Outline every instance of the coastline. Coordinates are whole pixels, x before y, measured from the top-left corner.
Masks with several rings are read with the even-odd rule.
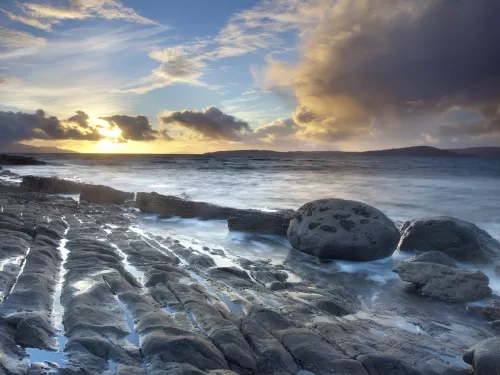
[[[421,297],[391,271],[393,260],[406,259],[412,255],[402,253],[358,266],[352,262],[321,262],[311,256],[291,249],[280,262],[271,262],[251,251],[246,255],[178,233],[163,235],[150,233],[133,201],[124,200],[122,205],[78,202],[70,198],[17,190],[19,186],[10,183],[11,192],[0,192],[1,214],[1,233],[11,252],[2,259],[2,278],[9,283],[0,308],[0,329],[4,355],[0,364],[12,373],[26,374],[44,366],[58,373],[108,373],[143,374],[148,373],[229,374],[233,371],[239,374],[295,374],[306,371],[319,375],[332,373],[371,374],[370,369],[389,363],[417,374],[467,374],[469,368],[461,359],[462,351],[499,333],[481,314],[478,307],[487,303],[452,303]],[[391,277],[370,277],[369,270],[374,268]],[[57,364],[39,364],[46,359]],[[62,316],[60,325],[56,316]]]

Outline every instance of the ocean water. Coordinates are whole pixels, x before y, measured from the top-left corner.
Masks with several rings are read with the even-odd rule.
[[[500,240],[500,159],[472,157],[454,158],[437,158],[342,156],[288,154],[271,157],[241,157],[217,155],[100,155],[78,154],[51,154],[39,156],[51,164],[46,166],[21,166],[10,169],[18,174],[53,175],[101,184],[132,192],[155,191],[162,194],[181,195],[197,200],[235,207],[262,209],[289,208],[295,209],[309,201],[321,198],[332,197],[357,200],[373,205],[394,220],[402,221],[427,216],[446,215],[472,221]]]

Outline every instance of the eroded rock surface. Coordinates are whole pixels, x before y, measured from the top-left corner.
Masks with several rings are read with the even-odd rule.
[[[0,287],[2,294],[0,306],[0,372],[19,375],[47,373],[81,375],[105,374],[252,375],[264,374],[295,375],[299,373],[379,375],[410,374],[460,374],[466,370],[460,351],[492,336],[495,329],[484,321],[442,301],[436,311],[423,309],[422,303],[411,300],[411,295],[396,292],[403,287],[398,279],[387,285],[364,279],[359,274],[331,273],[305,255],[296,263],[292,257],[280,264],[263,259],[240,258],[231,254],[231,250],[211,247],[192,239],[153,235],[136,226],[136,213],[125,206],[81,204],[69,199],[33,193],[0,195]],[[315,272],[297,274],[307,261],[314,265]]]
[[[399,250],[426,252],[433,251],[439,251],[444,253],[456,260],[474,263],[491,263],[500,259],[500,242],[495,239],[489,234],[472,223],[454,218],[453,217],[434,217],[424,218],[406,222],[403,226],[401,240],[398,246]]]
[[[134,194],[118,190],[107,186],[99,185],[93,185],[87,184],[82,188],[80,195],[80,200],[85,201],[89,203],[102,204],[115,204],[119,205],[125,203],[125,201],[133,199]]]
[[[305,204],[294,214],[288,229],[288,238],[292,246],[296,249],[315,256],[321,259],[338,259],[358,261],[368,261],[387,257],[393,254],[399,240],[399,232],[394,223],[385,215],[375,208],[361,202],[338,199],[322,199]]]
[[[21,186],[28,188],[33,192],[37,192],[51,194],[79,194],[82,190],[85,185],[84,183],[55,177],[29,176],[23,176]]]
[[[408,261],[399,261],[394,264],[393,271],[399,274],[402,280],[413,284],[423,295],[444,300],[463,302],[481,300],[491,295],[492,291],[489,286],[489,278],[482,272],[478,270],[466,270],[453,268],[446,265],[431,263]]]
[[[500,335],[480,342],[465,352],[463,357],[464,361],[473,367],[475,375],[500,375]]]

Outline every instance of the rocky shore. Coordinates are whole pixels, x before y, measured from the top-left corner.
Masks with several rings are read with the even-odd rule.
[[[0,374],[176,374],[180,375],[231,374],[327,375],[340,374],[373,375],[500,374],[500,298],[491,288],[490,279],[499,263],[500,243],[474,224],[447,217],[419,219],[404,224],[400,229],[380,211],[363,203],[333,199],[310,202],[296,211],[265,212],[230,208],[151,193],[128,193],[107,187],[57,179],[25,176],[20,184],[2,180],[0,195]],[[229,229],[267,235],[287,236],[292,246],[284,262],[235,254],[228,248],[207,244],[180,234],[161,236],[139,225],[142,213],[193,218],[227,220]],[[371,266],[395,276],[382,281],[366,275]],[[80,194],[80,201],[50,194]],[[353,264],[362,265],[352,273]]]

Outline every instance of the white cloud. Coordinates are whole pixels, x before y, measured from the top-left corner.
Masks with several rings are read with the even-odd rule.
[[[44,45],[46,41],[44,38],[38,37],[28,33],[14,30],[2,27],[0,27],[0,44],[9,49],[24,48],[38,47]]]

